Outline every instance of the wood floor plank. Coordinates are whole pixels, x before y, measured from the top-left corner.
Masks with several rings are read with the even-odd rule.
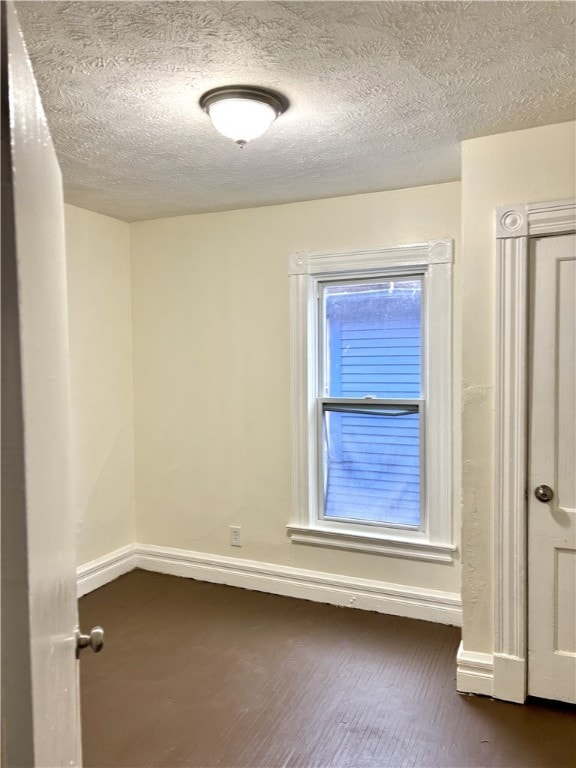
[[[523,706],[459,695],[455,691],[455,656],[461,633],[457,628],[314,603],[136,570],[79,600],[82,628],[102,623],[106,632],[106,647],[100,655],[83,654],[81,665],[82,721],[85,768],[436,768],[573,768],[576,764],[576,708],[535,701]]]

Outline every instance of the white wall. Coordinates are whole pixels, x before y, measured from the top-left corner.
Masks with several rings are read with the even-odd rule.
[[[80,565],[135,541],[131,288],[130,275],[130,225],[115,219],[67,205],[65,209],[71,374],[72,430],[72,483],[73,501],[77,522],[77,561]]]
[[[462,534],[463,568],[463,642],[467,650],[491,653],[493,626],[493,533],[494,389],[495,246],[494,209],[501,205],[550,201],[574,196],[576,192],[575,123],[565,123],[464,141],[462,152],[462,216],[463,242],[461,258],[463,325],[462,380],[463,529]]]
[[[288,255],[295,250],[347,250],[412,243],[432,238],[453,237],[456,241],[456,281],[459,285],[460,183],[435,186],[279,206],[139,222],[131,225],[137,511],[137,536],[141,542],[436,589],[458,592],[461,584],[458,563],[453,566],[291,544],[285,532],[291,505],[289,321]],[[460,306],[456,289],[455,391],[460,392]],[[242,525],[243,548],[229,547],[229,525]],[[460,477],[458,417],[455,419],[456,477]],[[458,542],[460,524],[456,505],[455,535]],[[455,498],[459,503],[460,489],[455,487]]]

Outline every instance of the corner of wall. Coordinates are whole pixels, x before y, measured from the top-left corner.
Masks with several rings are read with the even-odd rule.
[[[129,225],[125,222],[68,204],[65,208],[71,383],[73,463],[71,469],[73,503],[77,518],[78,561],[87,563],[135,540],[134,471],[134,451],[131,306],[129,248]]]

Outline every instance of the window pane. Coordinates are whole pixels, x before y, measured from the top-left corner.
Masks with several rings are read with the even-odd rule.
[[[325,517],[411,526],[420,525],[420,485],[419,414],[416,406],[390,408],[384,413],[384,405],[372,411],[357,409],[345,412],[344,406],[324,405]]]
[[[326,364],[324,393],[333,397],[353,397],[408,398],[421,397],[421,308],[422,280],[415,278],[382,281],[375,283],[358,283],[326,286],[324,290],[325,304],[325,326]]]

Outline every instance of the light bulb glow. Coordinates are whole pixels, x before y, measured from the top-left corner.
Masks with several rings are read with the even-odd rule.
[[[269,105],[253,99],[239,98],[226,98],[211,104],[208,108],[209,115],[214,126],[222,135],[242,144],[260,136],[268,129],[277,116],[276,111]]]
[[[272,122],[288,108],[288,101],[283,95],[267,89],[254,86],[237,85],[215,88],[203,94],[199,101],[199,105],[209,116],[215,128],[224,136],[230,138],[241,146],[263,134],[270,126]]]

